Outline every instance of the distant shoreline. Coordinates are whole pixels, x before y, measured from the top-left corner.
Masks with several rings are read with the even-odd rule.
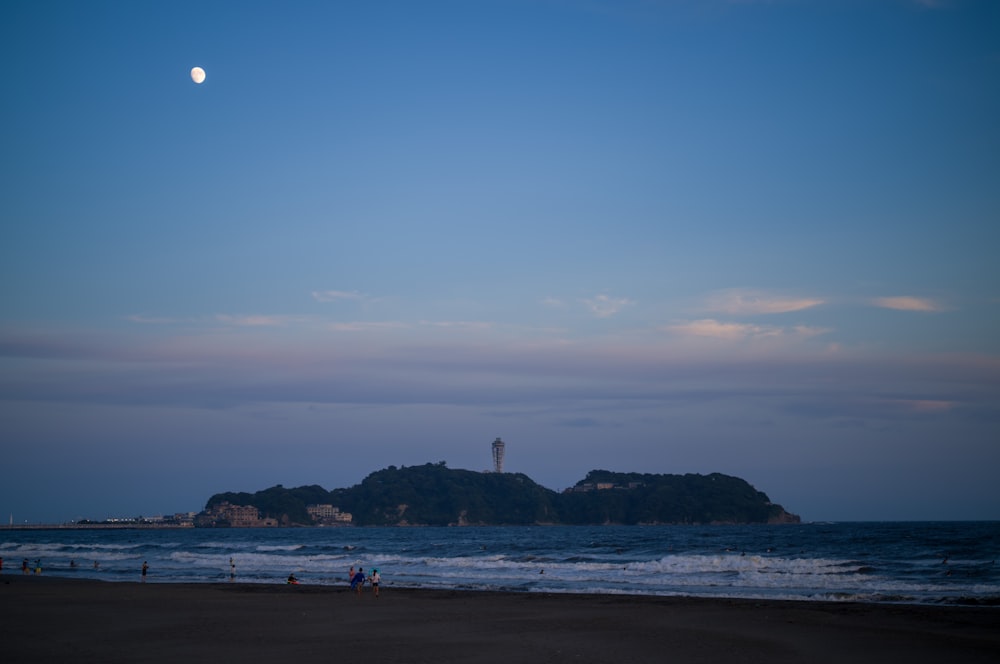
[[[450,524],[446,525],[426,524],[396,524],[359,526],[354,524],[322,525],[295,524],[276,526],[203,526],[147,523],[117,524],[96,523],[92,524],[42,524],[0,525],[0,531],[81,530],[197,530],[202,531],[225,530],[244,530],[329,529],[356,528],[452,528],[561,527],[580,528],[603,527],[653,527],[668,526],[689,527],[750,526],[778,526],[803,524],[773,523],[727,523],[703,523],[693,524],[671,523],[649,523],[627,524],[618,523],[596,524],[560,524],[552,523],[520,524]]]
[[[0,525],[0,531],[33,530],[114,530],[139,529],[172,529],[183,530],[194,529],[193,525],[162,524],[148,523],[106,523],[80,524],[70,523],[68,524],[40,524]]]
[[[468,528],[484,527],[488,528],[523,527],[574,527],[586,528],[612,526],[610,527],[657,527],[664,526],[697,527],[754,526],[815,525],[836,523],[1000,523],[996,519],[954,519],[950,520],[860,521],[855,520],[837,521],[806,521],[798,523],[700,523],[696,524],[658,523],[623,524],[617,523],[601,524],[452,524],[445,526],[422,524],[397,524],[377,526],[359,526],[354,524],[322,525],[295,524],[280,526],[242,526],[210,527],[187,525],[146,523],[28,524],[0,525],[0,531],[41,530],[192,530],[206,531],[219,530],[272,530],[295,529],[368,528]]]

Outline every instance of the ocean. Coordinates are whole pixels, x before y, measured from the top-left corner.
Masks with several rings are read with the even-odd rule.
[[[394,587],[563,593],[607,593],[646,595],[1000,606],[1000,522],[869,522],[730,526],[599,526],[343,528],[48,530],[0,530],[0,551],[4,575],[21,574],[21,560],[40,561],[44,575],[138,582],[143,561],[149,564],[149,583],[281,583],[293,572],[302,584],[346,585],[349,567],[379,568],[384,591]]]

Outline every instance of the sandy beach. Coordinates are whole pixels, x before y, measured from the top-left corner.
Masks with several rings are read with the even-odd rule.
[[[850,662],[856,664],[890,661],[988,663],[1000,662],[1000,609],[993,607],[942,607],[682,598],[412,590],[385,587],[377,600],[367,588],[360,600],[345,588],[309,585],[114,583],[6,574],[0,578],[0,647],[5,662],[456,662]]]

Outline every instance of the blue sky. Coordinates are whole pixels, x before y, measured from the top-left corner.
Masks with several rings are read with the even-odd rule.
[[[48,521],[198,510],[213,492],[311,484],[349,487],[383,466],[445,461],[455,468],[487,469],[494,437],[507,441],[506,468],[560,490],[594,470],[737,474],[807,520],[1000,519],[1000,113],[1000,6],[987,0],[765,1],[498,0],[421,2],[10,2],[2,9],[0,48],[7,70],[0,120],[0,446],[6,471],[0,496],[3,520]],[[201,86],[189,78],[194,65],[208,73]]]

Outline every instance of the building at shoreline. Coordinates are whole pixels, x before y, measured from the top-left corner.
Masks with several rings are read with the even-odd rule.
[[[256,527],[275,527],[279,525],[277,520],[272,518],[261,518],[260,511],[254,505],[234,505],[225,501],[214,506],[198,517],[196,525],[203,526],[226,526],[239,528]]]
[[[335,525],[350,524],[352,521],[352,514],[347,512],[341,512],[339,508],[330,504],[315,504],[306,506],[307,512],[315,523],[319,525]]]

